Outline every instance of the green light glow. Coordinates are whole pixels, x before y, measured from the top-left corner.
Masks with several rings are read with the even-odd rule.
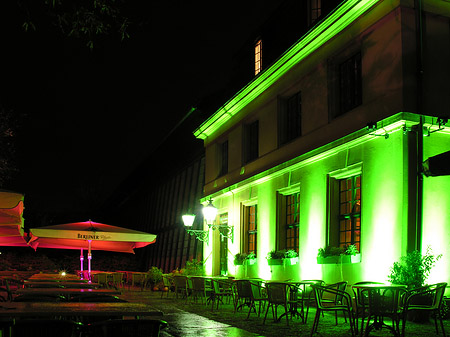
[[[364,13],[380,0],[348,0],[338,8],[323,22],[308,33],[297,43],[281,56],[279,60],[272,66],[262,73],[239,92],[199,127],[194,132],[195,137],[201,139],[205,139],[210,136],[215,132],[224,124],[262,93],[282,76],[300,62],[350,25],[353,21]]]

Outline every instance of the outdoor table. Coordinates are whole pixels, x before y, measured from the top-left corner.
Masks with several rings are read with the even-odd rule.
[[[406,292],[407,288],[405,285],[389,284],[362,284],[358,285],[354,285],[352,288],[361,289],[362,293],[367,293],[368,303],[368,316],[364,336],[369,336],[370,331],[374,329],[379,330],[384,327],[389,329],[395,336],[400,336],[398,321],[401,315],[401,310],[400,299],[402,293]],[[391,317],[394,321],[393,326],[384,323],[383,317]],[[374,321],[370,324],[371,317]],[[395,322],[398,325],[395,327]]]
[[[30,294],[37,295],[54,295],[54,294],[66,296],[69,295],[81,295],[85,294],[88,295],[95,294],[116,295],[120,295],[121,291],[114,289],[94,289],[72,288],[24,288],[18,289],[15,293],[18,295],[26,295]]]
[[[125,302],[115,303],[108,303],[59,302],[57,303],[52,302],[5,302],[0,305],[0,317],[18,317],[27,316],[38,317],[59,316],[72,317],[101,316],[105,317],[114,316],[132,316],[136,317],[149,316],[162,316],[163,314],[160,310],[156,309],[149,305],[142,303]]]
[[[23,288],[42,287],[50,287],[54,286],[54,288],[62,287],[69,288],[83,288],[87,289],[91,288],[99,288],[101,284],[97,283],[81,282],[68,282],[60,281],[62,282],[46,281],[25,281],[23,285],[25,287]]]
[[[63,275],[59,273],[40,273],[32,275],[27,279],[29,280],[39,280],[43,279],[48,280],[76,280],[80,281],[80,277],[78,275],[72,274],[67,274]]]

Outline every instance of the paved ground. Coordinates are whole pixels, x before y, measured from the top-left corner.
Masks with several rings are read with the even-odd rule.
[[[164,312],[164,318],[170,325],[161,333],[161,337],[180,337],[191,336],[204,337],[208,336],[231,337],[281,336],[285,337],[292,336],[309,336],[314,318],[315,310],[311,309],[307,323],[303,325],[302,320],[295,318],[291,321],[288,327],[286,321],[274,322],[270,312],[265,324],[262,325],[264,314],[260,317],[253,312],[247,320],[248,309],[234,313],[234,307],[230,304],[219,305],[219,310],[212,311],[210,306],[198,303],[188,303],[183,299],[175,299],[174,294],[170,293],[169,297],[165,296],[161,299],[161,292],[132,290],[125,291],[123,297],[131,301],[142,301],[148,303]],[[339,337],[350,336],[349,324],[345,322],[343,317],[339,317],[336,327],[334,314],[326,313],[320,320],[318,331],[314,336],[322,336],[327,337],[335,336]],[[418,337],[435,336],[434,320],[428,322],[420,323],[408,322],[406,326],[406,336]],[[379,331],[372,331],[369,336],[393,336],[386,328]],[[450,332],[450,321],[446,320],[444,322],[446,332]]]

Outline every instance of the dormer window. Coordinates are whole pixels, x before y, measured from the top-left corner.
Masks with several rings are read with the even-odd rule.
[[[309,19],[310,24],[314,24],[321,15],[322,0],[310,0],[309,3],[309,11],[310,21]]]
[[[255,76],[259,74],[261,72],[262,68],[262,41],[260,38],[255,44]]]

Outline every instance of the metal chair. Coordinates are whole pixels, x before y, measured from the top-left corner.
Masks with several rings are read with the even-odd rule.
[[[290,306],[294,306],[297,304],[296,300],[289,300],[289,296],[290,286],[288,283],[278,282],[269,282],[271,283],[266,283],[267,299],[268,304],[263,322],[264,325],[265,323],[269,309],[271,307],[274,321],[279,321],[283,315],[286,316],[286,322],[289,327],[289,320]],[[278,317],[277,309],[280,306],[284,307],[284,313]]]
[[[187,290],[187,277],[185,276],[177,275],[173,277],[173,280],[175,288],[175,295],[177,299],[178,297],[179,294],[182,295],[182,298],[187,298],[188,295]]]
[[[340,290],[335,289],[317,285],[311,285],[312,289],[313,288],[316,301],[317,308],[314,321],[311,332],[311,336],[317,331],[320,318],[321,314],[326,311],[334,312],[338,312],[340,311],[348,315],[349,319],[351,334],[352,336],[356,336],[355,335],[352,313],[352,300],[349,294]],[[332,297],[337,297],[342,298],[341,303],[336,304],[324,303],[322,299],[328,295]]]
[[[434,318],[436,334],[439,334],[437,320],[439,319],[443,336],[446,336],[442,318],[439,314],[443,301],[443,299],[447,283],[443,282],[422,287],[411,290],[406,293],[403,312],[402,323],[402,336],[405,336],[405,329],[408,311],[414,310],[416,311],[429,312],[434,314]]]
[[[250,305],[249,311],[247,316],[247,320],[249,318],[252,311],[253,309],[256,313],[256,305],[258,302],[258,318],[260,315],[262,306],[264,311],[265,304],[268,302],[267,292],[266,294],[266,289],[259,284],[253,281],[249,281],[251,290]]]
[[[234,313],[236,313],[240,309],[245,306],[251,306],[251,298],[252,294],[250,282],[249,280],[234,280]]]
[[[336,293],[335,295],[328,298],[322,298],[322,303],[325,305],[335,305],[342,304],[343,300],[342,293],[346,292],[346,288],[348,283],[347,281],[341,281],[343,282],[339,282],[332,284],[326,285],[325,287],[329,289],[335,289],[340,291],[340,293]],[[335,316],[336,326],[338,323],[337,310],[336,312],[335,310]],[[344,318],[346,323],[346,316],[344,311]]]
[[[213,311],[215,303],[216,305],[216,309],[220,308],[219,307],[219,303],[223,303],[225,296],[228,300],[232,297],[231,281],[228,280],[216,279],[213,278],[212,280],[211,304],[212,302],[211,310]]]
[[[311,304],[315,304],[314,291],[311,285],[315,284],[321,286],[325,285],[325,282],[322,280],[303,280],[301,281],[302,285],[302,296],[299,296],[298,302],[299,301],[301,301],[300,305],[302,305],[303,309],[306,305],[306,312],[303,320],[306,325],[307,322],[309,311]]]
[[[173,277],[171,277],[168,275],[162,275],[163,287],[168,289],[167,292],[167,297],[169,297],[169,294],[172,288],[173,287],[174,287],[173,281]],[[161,294],[161,298],[163,297],[164,293],[164,289],[162,289]]]
[[[89,324],[86,330],[87,336],[104,337],[148,337],[159,336],[161,329],[167,328],[167,322],[162,320],[150,319],[113,319]]]
[[[193,300],[196,304],[197,302],[197,298],[200,297],[202,305],[203,303],[203,299],[205,299],[205,305],[209,304],[208,303],[208,299],[212,291],[211,285],[209,281],[211,281],[210,280],[204,277],[191,277],[193,294],[192,292]]]

